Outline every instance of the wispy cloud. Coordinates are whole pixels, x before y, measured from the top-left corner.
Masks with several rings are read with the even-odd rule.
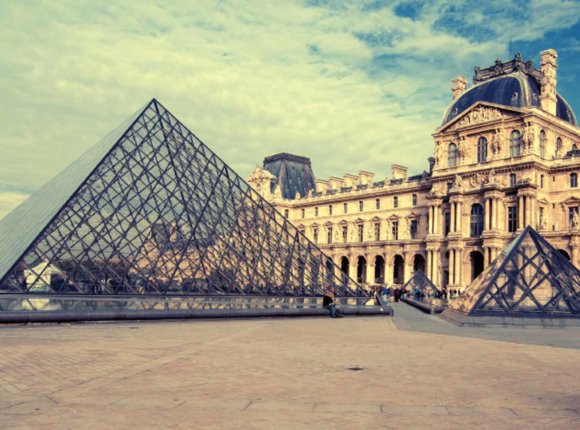
[[[294,1],[185,1],[168,3],[82,2],[66,0],[41,3],[4,1],[0,6],[0,49],[11,54],[0,56],[0,200],[8,202],[0,206],[0,217],[16,202],[11,193],[23,195],[43,184],[148,99],[157,97],[215,151],[244,176],[266,156],[283,150],[311,157],[316,175],[323,177],[361,169],[375,171],[378,177],[387,176],[390,163],[407,164],[415,172],[427,168],[426,158],[432,154],[431,135],[449,101],[449,79],[507,54],[506,30],[514,20],[525,21],[513,38],[524,42],[543,38],[548,32],[568,29],[578,23],[579,3],[563,1],[503,2],[470,2]]]

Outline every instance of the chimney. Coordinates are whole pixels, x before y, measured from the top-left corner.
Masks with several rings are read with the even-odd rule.
[[[392,179],[406,179],[407,177],[407,168],[408,167],[395,164],[392,164],[391,169],[392,175]]]
[[[557,74],[556,72],[557,68],[557,53],[553,48],[540,52],[541,60],[541,66],[540,70],[542,75],[541,82],[541,92],[540,96],[541,102],[541,109],[553,115],[556,115],[557,98],[556,96]]]
[[[467,87],[467,79],[463,76],[459,76],[452,80],[452,82],[451,91],[453,100],[457,99],[466,89]]]

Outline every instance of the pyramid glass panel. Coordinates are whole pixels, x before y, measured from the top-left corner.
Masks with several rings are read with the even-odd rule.
[[[156,100],[152,101],[52,180],[0,222],[0,293],[23,295],[146,296],[203,296],[236,295],[277,296],[319,296],[324,288],[334,286],[338,297],[369,296],[354,280],[343,277],[338,267],[221,160]],[[50,304],[41,301],[36,304],[41,307]]]
[[[571,316],[580,317],[580,271],[573,265],[532,228],[528,226],[473,282],[460,297],[451,303],[450,308],[468,315],[542,316]]]
[[[441,297],[441,293],[423,271],[419,269],[414,274],[408,281],[404,284],[403,289],[410,292],[411,296],[412,296],[418,299],[425,298],[437,298]]]

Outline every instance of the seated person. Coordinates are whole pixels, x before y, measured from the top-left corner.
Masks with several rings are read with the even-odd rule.
[[[336,308],[336,306],[334,302],[334,289],[335,288],[331,287],[324,293],[323,300],[323,307],[329,310],[330,315],[332,318],[343,317],[340,313]]]

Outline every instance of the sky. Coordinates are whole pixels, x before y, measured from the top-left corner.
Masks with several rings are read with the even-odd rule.
[[[244,178],[269,155],[284,151],[310,157],[316,177],[323,179],[363,170],[374,172],[376,181],[389,177],[391,163],[407,165],[411,174],[428,170],[427,158],[433,154],[432,134],[451,100],[451,79],[463,74],[471,81],[474,66],[488,67],[498,58],[508,60],[517,52],[539,64],[539,52],[552,47],[559,52],[558,90],[580,116],[580,2],[551,0],[423,1],[337,0],[208,0],[184,1],[1,0],[0,11],[0,218],[31,194],[153,97],[157,99]]]

